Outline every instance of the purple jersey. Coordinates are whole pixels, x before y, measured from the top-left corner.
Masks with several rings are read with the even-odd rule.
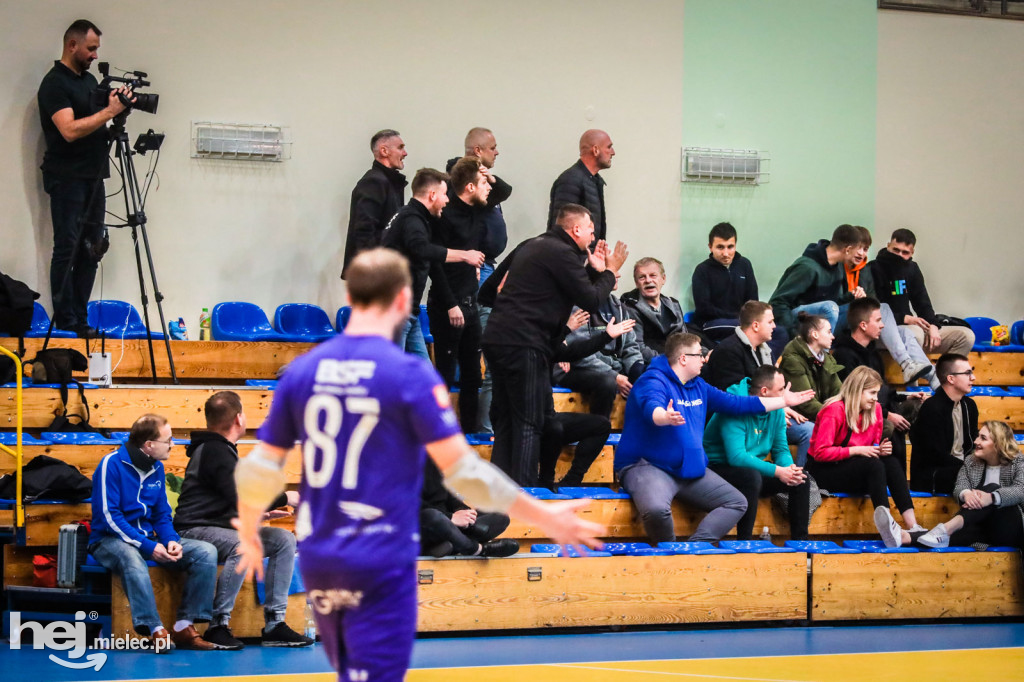
[[[404,353],[382,337],[339,335],[292,362],[275,391],[270,412],[257,437],[271,445],[288,449],[299,439],[303,447],[303,474],[295,530],[304,565],[320,565],[362,571],[413,563],[418,552],[419,512],[425,453],[424,445],[461,433],[445,385],[429,362]]]

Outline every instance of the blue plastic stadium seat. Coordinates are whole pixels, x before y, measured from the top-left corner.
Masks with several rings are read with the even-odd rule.
[[[1010,330],[1010,343],[1017,345],[1024,345],[1024,320],[1018,320],[1011,325]]]
[[[277,388],[278,380],[248,379],[244,382],[247,387],[260,388],[260,389],[273,390]]]
[[[347,325],[351,315],[351,306],[343,306],[337,310],[335,327],[339,333],[343,331]]]
[[[647,547],[649,548],[643,548],[631,549],[624,554],[627,556],[671,556],[675,554],[674,550],[659,548]]]
[[[688,324],[692,322],[695,316],[695,311],[688,311],[684,312],[683,319],[684,323]]]
[[[429,344],[433,344],[434,340],[430,330],[429,318],[427,312],[427,306],[421,304],[419,317],[421,328],[425,343]]]
[[[131,433],[127,431],[114,431],[110,433],[110,438],[115,440],[123,444],[127,441]],[[172,437],[172,443],[176,445],[188,445],[191,441],[188,439],[176,438]]]
[[[30,327],[24,334],[24,338],[40,338],[45,337],[51,321],[50,317],[44,307],[39,302],[34,302],[33,307],[33,314]],[[59,329],[55,327],[52,332],[51,338],[76,338],[76,334],[70,331]],[[0,332],[0,336],[9,336],[8,332]]]
[[[704,541],[680,541],[678,542],[662,542],[658,543],[658,548],[672,550],[675,554],[700,555],[727,554],[737,554],[735,550],[714,547],[711,543]]]
[[[262,309],[254,304],[246,302],[222,302],[215,306],[211,314],[211,329],[213,341],[259,341],[300,342],[309,340],[299,336],[282,334],[274,330]]]
[[[997,320],[987,317],[968,317],[964,320],[969,323],[976,338],[972,351],[979,352],[1024,352],[1024,346],[1013,340],[1013,331],[1011,326],[1009,345],[993,346],[991,340],[992,336],[991,327],[1001,325]]]
[[[918,553],[919,549],[911,547],[887,548],[881,540],[846,540],[843,544],[844,547],[854,549],[864,553]]]
[[[1010,546],[990,546],[984,551],[991,552],[1017,552],[1021,551],[1018,548]]]
[[[753,541],[723,540],[718,544],[722,548],[734,550],[738,553],[793,553],[797,551],[788,547],[780,547],[768,541],[757,540]]]
[[[282,304],[276,309],[274,319],[274,327],[277,332],[288,335],[297,335],[311,342],[321,342],[334,337],[336,333],[326,312],[318,306],[310,304],[293,303],[291,304]]]
[[[467,441],[471,446],[482,445],[489,445],[493,443],[494,435],[489,433],[477,433],[475,434],[466,434]]]
[[[27,433],[22,432],[22,442],[23,446],[32,445],[53,445],[51,441],[43,439],[38,439]],[[8,446],[16,446],[16,432],[2,432],[0,435],[0,444]]]
[[[938,548],[934,548],[927,551],[933,552],[940,553],[961,553],[974,552],[975,550],[971,547],[958,547],[950,546],[952,547]]]
[[[113,438],[106,437],[99,433],[93,432],[43,432],[40,436],[56,445],[67,445],[71,444],[80,445],[86,444],[93,445],[104,445],[119,446],[122,442]]]
[[[974,397],[984,396],[989,397],[1011,397],[1012,394],[1006,390],[997,386],[974,386],[968,395],[973,398]]]
[[[572,391],[573,390],[567,388],[558,386],[554,386],[553,388],[552,386],[552,392],[555,393],[571,393]]]
[[[612,556],[608,551],[585,550],[581,552],[574,547],[570,546],[564,548],[560,545],[556,544],[534,544],[531,548],[531,553],[548,554],[556,554],[571,558],[581,558],[608,557]]]
[[[611,445],[616,446],[620,443],[621,437],[621,433],[611,433],[608,438],[606,442],[607,445]]]
[[[624,555],[631,551],[642,549],[651,549],[651,545],[647,543],[633,542],[619,542],[617,543],[605,543],[603,550],[613,555]]]
[[[1004,390],[1012,397],[1024,397],[1024,386],[1009,386]]]
[[[559,487],[559,493],[566,495],[574,499],[630,499],[629,494],[624,492],[617,492],[607,487],[581,487]]]
[[[567,500],[572,499],[570,496],[559,493],[553,493],[550,489],[539,487],[525,487],[523,490],[539,500]]]
[[[132,304],[123,301],[113,300],[89,301],[87,308],[87,318],[88,324],[103,333],[109,339],[147,339],[147,331],[139,313]],[[152,338],[162,340],[166,336],[160,331],[152,331]]]
[[[801,552],[809,554],[859,554],[860,550],[850,547],[841,547],[834,542],[828,541],[789,540],[785,542],[785,546]]]

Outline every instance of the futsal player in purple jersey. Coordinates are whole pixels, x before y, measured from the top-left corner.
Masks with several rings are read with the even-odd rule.
[[[292,362],[275,392],[271,411],[258,433],[261,443],[236,466],[239,506],[240,572],[261,573],[263,552],[258,531],[262,513],[284,487],[283,461],[296,439],[303,442],[303,477],[295,527],[302,575],[328,656],[340,679],[379,682],[402,680],[409,663],[416,625],[415,561],[418,549],[418,520],[424,458],[428,453],[445,476],[445,484],[474,508],[505,513],[538,527],[557,543],[597,547],[603,527],[575,516],[585,501],[542,503],[529,496],[499,470],[478,457],[461,435],[444,383],[428,362],[402,352],[392,340],[409,316],[412,293],[408,262],[397,252],[379,248],[358,254],[345,272],[353,312],[344,333]]]

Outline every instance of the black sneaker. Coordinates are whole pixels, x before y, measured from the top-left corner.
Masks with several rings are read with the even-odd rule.
[[[487,542],[483,544],[481,555],[485,557],[497,558],[500,557],[507,557],[516,554],[519,550],[519,546],[517,541],[510,539],[504,539]]]
[[[223,650],[240,650],[245,647],[243,642],[234,637],[229,627],[225,625],[210,626],[203,636],[206,641],[214,645],[216,649]]]
[[[298,633],[288,627],[286,623],[281,622],[268,632],[264,629],[262,632],[262,638],[261,645],[265,647],[304,647],[314,644],[314,640]]]

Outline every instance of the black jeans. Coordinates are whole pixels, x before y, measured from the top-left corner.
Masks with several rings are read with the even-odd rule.
[[[583,481],[585,474],[601,452],[606,443],[611,430],[610,420],[606,417],[594,414],[566,413],[550,411],[547,415],[542,433],[540,453],[540,486],[553,488],[557,461],[564,446],[577,441],[572,463],[569,470],[557,485],[564,486],[579,486]]]
[[[459,372],[459,407],[460,421],[463,431],[469,433],[475,429],[478,421],[479,391],[482,384],[480,342],[482,330],[477,306],[473,297],[469,297],[458,304],[466,321],[463,327],[454,327],[450,324],[447,311],[429,301],[427,310],[434,342],[435,366],[450,389],[455,385],[456,365]]]
[[[560,386],[587,395],[591,414],[609,417],[613,407],[615,398],[618,392],[617,374],[613,372],[604,372],[586,368],[580,369],[573,366],[558,382]]]
[[[1020,510],[1016,504],[998,508],[993,505],[979,509],[970,509],[962,508],[957,514],[963,518],[964,526],[950,537],[950,546],[969,546],[977,542],[985,543],[994,546],[1008,546],[1024,548],[1024,528]],[[988,493],[999,489],[999,485],[994,483],[980,487]]]
[[[537,486],[540,446],[548,404],[551,400],[550,360],[539,350],[521,346],[489,345],[482,349],[493,377],[493,396],[490,413],[495,435],[491,461],[521,486]]]
[[[788,512],[791,540],[806,540],[808,535],[809,511],[809,481],[796,486],[788,486],[777,478],[764,476],[754,468],[712,464],[708,467],[742,493],[747,500],[747,510],[736,526],[738,540],[752,540],[759,498],[786,492],[789,496]]]
[[[511,518],[504,514],[479,512],[475,523],[465,528],[460,528],[453,523],[449,515],[438,509],[424,507],[420,512],[421,550],[425,552],[445,541],[450,541],[456,554],[470,555],[475,553],[480,545],[494,539],[508,527]]]
[[[55,327],[65,329],[87,323],[87,306],[95,279],[98,263],[86,247],[86,241],[96,244],[102,239],[105,210],[104,181],[60,178],[44,173],[44,189],[50,196],[51,215],[53,226],[53,248],[50,267],[50,282],[55,322]],[[79,245],[80,232],[84,233]]]
[[[830,492],[843,492],[851,494],[868,494],[871,498],[874,507],[888,506],[887,486],[894,502],[901,513],[913,508],[905,474],[899,463],[893,455],[875,458],[859,456],[852,456],[847,459],[831,462],[820,462],[810,457],[808,463],[808,470],[815,479],[819,487]]]

